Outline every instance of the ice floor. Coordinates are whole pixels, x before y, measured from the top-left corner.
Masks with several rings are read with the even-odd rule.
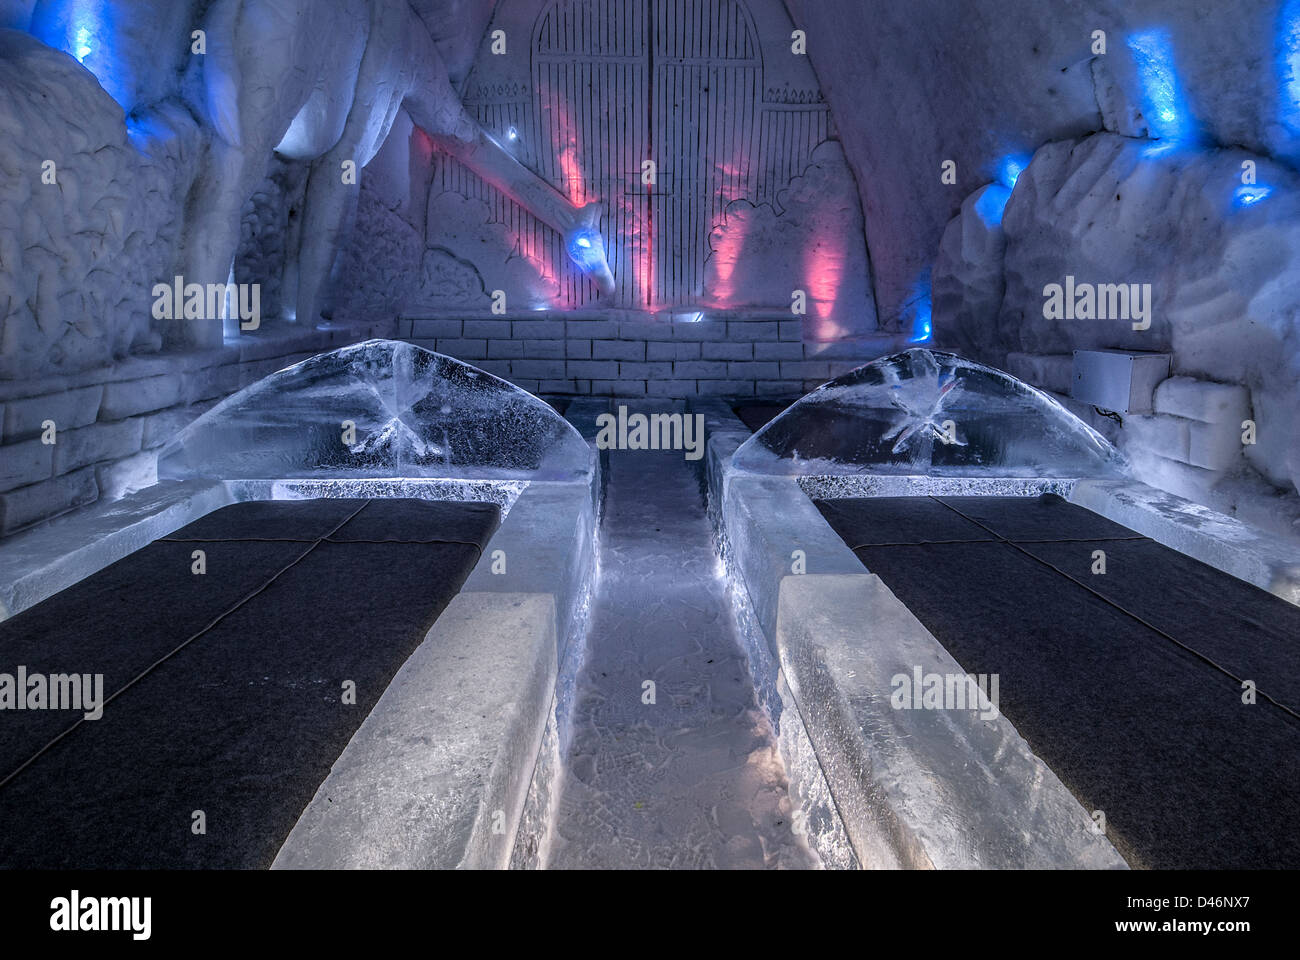
[[[610,457],[606,509],[600,536],[601,573],[593,600],[585,664],[576,684],[572,741],[564,760],[546,867],[555,868],[815,868],[819,862],[792,827],[792,810],[787,779],[769,722],[759,709],[693,464],[661,452],[612,451]],[[647,680],[654,683],[654,703],[648,701]]]

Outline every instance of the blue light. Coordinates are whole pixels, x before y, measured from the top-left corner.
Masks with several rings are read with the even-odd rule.
[[[998,166],[998,181],[1009,190],[1013,190],[1021,174],[1028,165],[1032,158],[1022,155],[1010,155],[1000,160]]]
[[[989,228],[1001,225],[1006,206],[1011,196],[1012,190],[1001,184],[989,184],[973,206],[976,213]]]
[[[1237,188],[1234,195],[1234,206],[1239,209],[1255,205],[1269,196],[1272,192],[1272,188],[1267,185],[1243,185]]]
[[[567,246],[567,252],[575,264],[585,273],[599,270],[605,265],[605,258],[602,238],[598,231],[591,228],[582,228],[571,234]]]
[[[1144,97],[1144,112],[1152,139],[1182,141],[1192,138],[1192,120],[1181,90],[1174,62],[1172,40],[1168,30],[1153,29],[1131,35],[1126,41],[1133,55]]]
[[[507,136],[510,141],[516,141],[518,138],[518,132],[516,127],[512,126],[508,128]]]
[[[932,305],[930,271],[928,267],[921,275],[913,287],[914,299],[904,307],[904,316],[911,315],[910,322],[911,335],[909,339],[910,343],[924,343],[932,338]]]

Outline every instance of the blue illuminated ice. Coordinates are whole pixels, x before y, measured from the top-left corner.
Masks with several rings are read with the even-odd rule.
[[[866,365],[811,392],[749,439],[735,454],[734,465],[741,469],[770,474],[825,475],[881,474],[944,477],[1068,478],[1119,476],[1125,469],[1124,459],[1107,440],[1044,393],[1000,371],[953,355],[924,349],[913,349]]]
[[[548,405],[519,388],[464,363],[403,342],[372,340],[315,357],[275,373],[228,398],[189,426],[164,448],[159,459],[159,478],[203,477],[216,479],[419,478],[564,480],[579,478],[590,470],[590,452],[581,435]]]

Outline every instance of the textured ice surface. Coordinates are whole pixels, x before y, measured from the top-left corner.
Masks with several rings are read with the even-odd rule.
[[[440,478],[562,480],[582,477],[590,468],[590,454],[580,435],[545,403],[503,380],[460,362],[403,342],[371,340],[303,361],[242,390],[202,416],[163,449],[158,463],[161,478],[267,479],[436,477]]]
[[[1040,391],[998,370],[948,354],[917,348],[866,365],[813,391],[753,436],[735,453],[735,466],[758,473],[821,475],[875,474],[951,477],[1096,477],[1122,474],[1124,461],[1107,440]]]
[[[602,527],[600,574],[592,600],[590,630],[572,704],[571,735],[563,753],[550,839],[539,861],[548,868],[809,868],[818,866],[796,813],[775,735],[757,699],[733,616],[725,575],[715,550],[696,475],[683,460],[648,451],[615,451],[610,453],[608,502]],[[655,682],[654,703],[646,702],[646,680]]]
[[[436,478],[421,479],[393,478],[366,479],[362,478],[270,480],[244,480],[226,481],[225,485],[231,492],[235,502],[255,500],[350,499],[418,499],[432,501],[464,501],[491,502],[500,507],[503,521],[519,496],[530,485],[525,481],[464,480]]]
[[[857,474],[832,476],[801,476],[796,479],[799,487],[811,500],[828,500],[844,498],[922,496],[1036,497],[1049,493],[1068,498],[1077,483],[1071,478],[959,477],[930,477]]]
[[[746,653],[758,702],[773,729],[777,749],[787,774],[794,819],[808,844],[827,869],[857,869],[860,865],[792,693],[761,624],[746,583],[741,560],[730,538],[733,529],[745,537],[749,532],[734,521],[724,521],[719,488],[710,485],[708,496],[708,515],[728,579],[728,588],[738,635]],[[751,478],[752,482],[769,483],[773,480]]]

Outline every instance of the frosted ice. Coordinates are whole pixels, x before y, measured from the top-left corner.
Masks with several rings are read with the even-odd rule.
[[[161,478],[247,479],[405,477],[558,480],[579,478],[589,471],[590,452],[579,434],[548,405],[509,383],[459,361],[405,343],[373,339],[303,361],[240,391],[198,419],[163,449],[158,465]]]
[[[886,474],[919,476],[1096,477],[1122,474],[1126,464],[1107,440],[1042,392],[998,370],[950,354],[914,349],[870,363],[813,391],[755,434],[734,454],[737,468],[772,474]]]

